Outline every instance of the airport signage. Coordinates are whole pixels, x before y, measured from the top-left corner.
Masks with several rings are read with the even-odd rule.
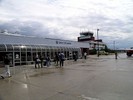
[[[73,44],[71,42],[63,41],[56,41],[56,44],[69,45]]]

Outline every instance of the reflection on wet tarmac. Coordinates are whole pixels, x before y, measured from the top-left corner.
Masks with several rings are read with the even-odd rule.
[[[49,74],[56,73],[53,71],[50,71],[46,72],[42,72],[31,75],[28,76],[33,77],[43,76]]]

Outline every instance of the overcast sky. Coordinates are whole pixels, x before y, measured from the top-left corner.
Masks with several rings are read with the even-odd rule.
[[[90,31],[94,32],[94,36],[96,36],[96,29],[100,29],[99,32],[99,38],[103,39],[103,42],[107,43],[110,47],[112,46],[113,48],[113,41],[117,42],[116,43],[116,48],[124,48],[128,47],[133,46],[133,12],[132,14],[133,6],[133,0],[0,0],[0,28],[1,30],[5,29],[11,32],[19,32],[20,34],[36,36],[41,37],[54,38],[72,40],[76,41],[78,36],[80,32],[85,31]]]

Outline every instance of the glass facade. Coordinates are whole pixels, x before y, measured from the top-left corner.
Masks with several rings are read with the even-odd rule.
[[[21,65],[30,64],[34,63],[34,58],[37,54],[40,58],[42,56],[44,59],[48,54],[52,60],[53,59],[54,59],[55,54],[57,53],[57,54],[61,52],[63,52],[65,54],[65,58],[68,59],[69,59],[70,53],[71,51],[71,53],[76,52],[79,56],[80,54],[80,48],[74,48],[73,46],[73,48],[57,46],[53,46],[37,45],[30,45],[14,44],[0,44],[0,61],[3,61],[3,56],[4,58],[5,54],[8,54],[10,57],[11,62],[12,64],[11,63],[12,66]]]

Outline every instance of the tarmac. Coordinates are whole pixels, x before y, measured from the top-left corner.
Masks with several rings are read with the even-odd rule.
[[[114,55],[103,56],[97,57],[96,55],[90,56],[88,56],[86,60],[82,59],[78,59],[78,61],[69,60],[65,61],[65,64],[63,68],[59,68],[59,67],[54,65],[54,63],[49,67],[48,68],[44,66],[43,68],[36,69],[35,70],[34,65],[27,65],[10,67],[11,71],[12,77],[3,79],[0,79],[0,100],[133,100],[133,94],[132,96],[133,90],[133,75],[133,71],[132,64],[133,66],[132,58],[128,59],[122,54],[121,58],[116,59],[115,60]],[[0,73],[2,73],[3,69],[4,68],[0,68]]]

